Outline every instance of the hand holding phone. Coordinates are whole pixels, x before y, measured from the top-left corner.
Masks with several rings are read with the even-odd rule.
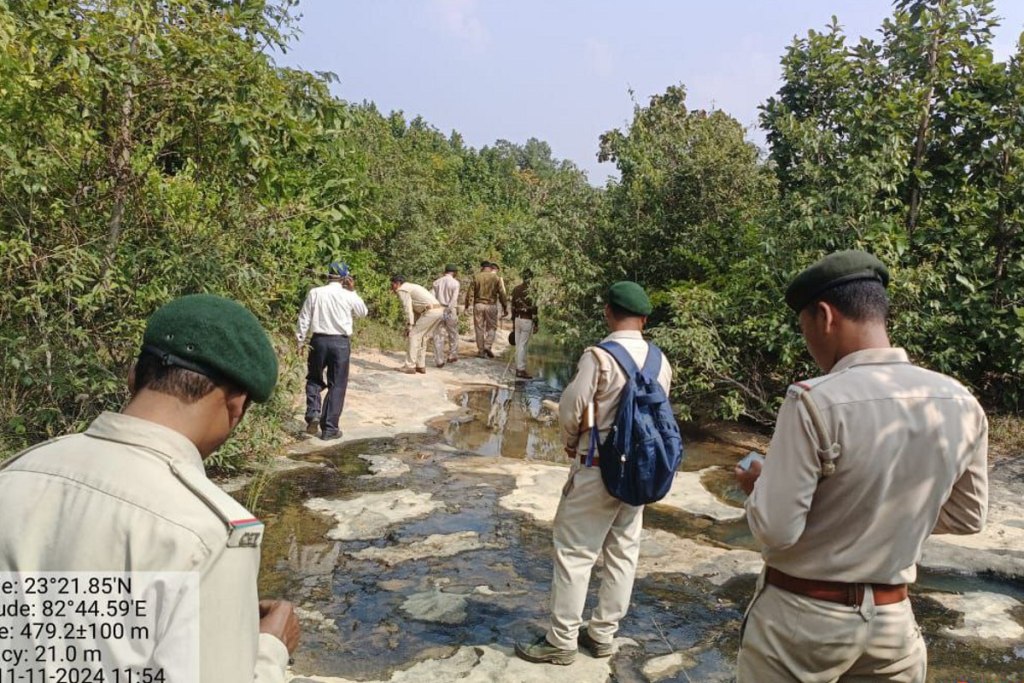
[[[737,463],[737,467],[745,471],[749,471],[752,463],[756,461],[763,464],[764,460],[764,456],[755,451],[751,451],[742,459]]]

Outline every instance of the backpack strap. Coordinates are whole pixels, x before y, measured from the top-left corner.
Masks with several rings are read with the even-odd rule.
[[[660,371],[663,355],[659,347],[648,341],[648,353],[641,372],[644,376],[654,381],[657,381]]]
[[[628,378],[632,378],[639,370],[636,364],[627,350],[620,344],[616,342],[602,342],[596,346],[611,355],[625,372]]]

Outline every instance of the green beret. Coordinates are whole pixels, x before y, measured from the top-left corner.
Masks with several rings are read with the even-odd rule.
[[[642,287],[633,281],[619,281],[609,287],[606,297],[606,302],[619,308],[639,316],[648,316],[652,310],[652,306],[648,297]]]
[[[186,368],[219,379],[223,379],[243,390],[256,402],[265,402],[270,396],[277,380],[278,366],[276,354],[266,333],[255,316],[239,303],[209,293],[181,297],[165,304],[149,318],[143,339],[144,349],[161,356],[166,364]]]
[[[445,266],[445,272],[448,273],[454,273],[458,271],[457,265],[451,264],[450,263]]]
[[[889,281],[889,274],[885,265],[876,257],[866,252],[858,250],[847,250],[833,253],[823,258],[797,275],[788,286],[785,295],[785,301],[790,308],[799,313],[803,308],[814,301],[827,290],[839,285],[859,280],[876,280],[886,287]]]

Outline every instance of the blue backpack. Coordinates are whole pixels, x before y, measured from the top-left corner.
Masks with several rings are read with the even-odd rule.
[[[642,369],[638,369],[628,351],[616,342],[605,342],[597,346],[612,355],[625,373],[628,380],[621,394],[616,419],[604,443],[600,443],[596,424],[592,428],[586,465],[591,467],[596,444],[603,481],[610,495],[634,506],[656,502],[668,494],[683,456],[683,445],[679,429],[667,396],[658,379],[663,355],[658,347],[650,343],[647,357]]]

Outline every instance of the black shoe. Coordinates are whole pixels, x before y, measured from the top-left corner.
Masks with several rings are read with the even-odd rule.
[[[532,642],[515,642],[515,653],[522,659],[529,662],[562,665],[571,665],[576,658],[576,650],[565,650],[552,646],[546,639],[546,635],[541,635],[538,639]]]
[[[600,643],[592,639],[587,629],[583,628],[579,631],[578,638],[578,645],[589,652],[594,658],[604,658],[612,655],[614,647],[612,643]]]
[[[533,379],[533,376],[529,374],[525,371],[520,371],[516,370],[516,378],[521,379],[528,380]]]
[[[319,424],[317,420],[306,421],[305,433],[313,436],[317,435],[320,429]]]
[[[484,353],[487,358],[492,358],[492,359],[496,357],[494,353],[489,349],[485,349]]]
[[[331,441],[339,439],[343,437],[343,432],[340,430],[336,432],[325,432],[320,436],[321,440],[326,441]]]

